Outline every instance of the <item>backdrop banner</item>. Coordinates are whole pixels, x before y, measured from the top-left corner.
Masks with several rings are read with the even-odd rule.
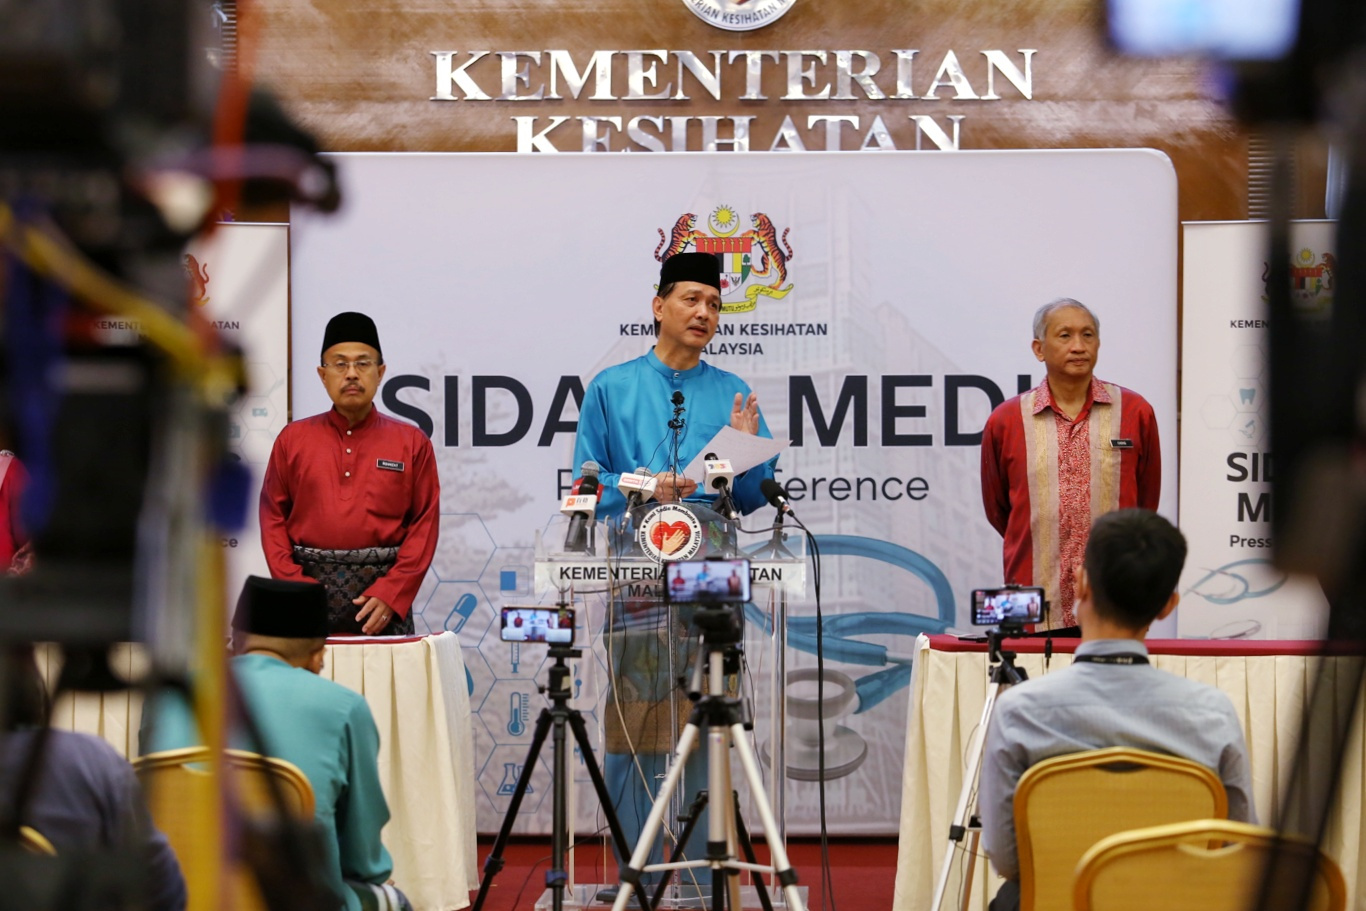
[[[548,527],[577,471],[570,463],[581,391],[599,370],[645,353],[652,344],[651,304],[661,257],[683,248],[722,255],[727,283],[721,329],[703,357],[750,382],[775,437],[792,441],[778,465],[799,516],[822,542],[826,637],[888,646],[888,667],[826,663],[862,684],[838,734],[867,744],[867,761],[826,785],[829,827],[840,834],[897,832],[907,685],[914,634],[968,628],[967,592],[1002,582],[1001,540],[983,516],[979,481],[980,433],[990,408],[1043,378],[1030,349],[1032,315],[1038,306],[1063,295],[1088,303],[1103,324],[1098,376],[1141,392],[1157,410],[1167,474],[1161,510],[1176,515],[1176,181],[1169,160],[1152,150],[1105,151],[617,156],[458,154],[350,154],[337,156],[346,201],[337,216],[292,213],[293,413],[299,418],[329,407],[314,370],[323,325],[337,311],[357,309],[376,317],[388,368],[379,406],[431,434],[442,477],[442,515],[438,553],[416,605],[418,631],[457,630],[471,675],[482,831],[496,831],[526,751],[545,654],[500,642],[495,617],[501,604],[533,601],[534,536]],[[599,657],[574,666],[575,694],[596,739],[606,675]],[[549,750],[522,810],[518,831],[549,831]],[[816,783],[788,781],[788,830],[816,831]],[[578,799],[580,830],[601,826],[596,800]],[[791,614],[809,623],[816,610],[811,589]],[[814,656],[792,649],[789,671],[813,667]],[[745,523],[762,528],[772,520],[767,508]],[[726,415],[689,417],[721,424]]]
[[[1300,639],[1321,635],[1328,605],[1316,580],[1286,574],[1271,565],[1273,457],[1270,448],[1267,354],[1271,328],[1267,315],[1268,234],[1266,222],[1184,223],[1182,400],[1185,414],[1182,431],[1180,524],[1191,548],[1180,584],[1182,599],[1176,616],[1181,637]],[[1328,313],[1333,303],[1336,222],[1308,221],[1293,224],[1291,270],[1295,305],[1308,313]]]

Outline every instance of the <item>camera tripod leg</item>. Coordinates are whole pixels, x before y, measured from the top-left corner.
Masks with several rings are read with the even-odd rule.
[[[782,887],[789,911],[805,911],[805,906],[797,889],[797,876],[788,859],[778,826],[772,812],[763,785],[762,775],[752,749],[746,738],[743,724],[735,723],[730,727],[730,739],[736,753],[739,757],[759,815],[764,833],[770,849],[775,880]]]
[[[669,864],[678,863],[682,858],[687,844],[708,801],[708,790],[697,791],[696,796],[684,814],[678,817],[684,822],[684,826],[677,838],[674,848],[668,860]],[[655,890],[652,904],[658,908],[673,874],[673,870],[665,870]]]
[[[739,797],[738,792],[732,791],[734,806],[736,829],[738,840],[747,860],[751,864],[758,865],[757,856],[754,849],[752,840],[740,814]],[[753,877],[753,882],[763,911],[773,911],[773,907],[764,881],[761,875]]]
[[[629,857],[630,847],[626,841],[621,824],[614,808],[604,776],[592,750],[590,739],[582,715],[572,710],[568,719],[601,807],[606,819],[609,831],[619,857]]]
[[[702,812],[709,802],[709,791],[700,790],[688,808],[679,818],[684,824],[668,862],[670,864],[679,863]],[[735,829],[738,843],[748,863],[758,866],[759,862],[747,828],[740,813],[739,796],[733,789],[731,795],[734,806]],[[762,876],[754,876],[753,883],[763,911],[774,911],[770,896]],[[652,901],[655,908],[660,907],[673,871],[665,871],[664,877],[656,888]]]
[[[712,871],[713,909],[728,908],[737,911],[741,908],[738,874],[740,869],[732,864],[735,857],[737,808],[735,802],[723,800],[715,808],[715,812],[709,815],[709,832],[707,855]],[[709,752],[709,788],[720,794],[733,794],[730,765],[730,729],[717,723],[708,728]]]
[[[674,755],[675,759],[656,797],[629,862],[620,871],[621,884],[612,911],[626,911],[631,895],[640,890],[640,878],[673,793],[682,777],[684,765],[696,742],[699,732],[696,711],[684,729]]]
[[[484,865],[484,876],[471,911],[481,911],[493,878],[504,866],[503,855],[524,796],[527,792],[538,757],[552,723],[552,714],[549,708],[543,708],[536,722],[527,756],[502,825]]]
[[[975,808],[975,795],[982,766],[986,735],[996,700],[1003,688],[1003,684],[994,671],[992,681],[989,685],[980,718],[969,747],[962,786],[950,828],[949,840],[932,900],[931,911],[940,911],[945,897],[957,847],[966,835],[970,836],[968,859],[969,865],[964,882],[969,885],[964,891],[963,904],[965,908],[971,891],[971,876],[974,868],[977,844],[981,825],[974,826]]]

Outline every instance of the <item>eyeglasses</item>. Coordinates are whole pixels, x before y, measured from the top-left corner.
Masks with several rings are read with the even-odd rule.
[[[349,361],[341,359],[322,365],[336,375],[345,375],[353,367],[357,373],[364,374],[371,372],[376,366],[376,362],[367,358],[363,358],[353,361]]]

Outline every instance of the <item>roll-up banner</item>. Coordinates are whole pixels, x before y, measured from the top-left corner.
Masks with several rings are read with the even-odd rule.
[[[1181,637],[1294,639],[1320,636],[1327,616],[1327,603],[1316,581],[1284,573],[1271,563],[1274,458],[1270,445],[1267,354],[1271,326],[1267,315],[1268,231],[1266,222],[1211,222],[1183,224],[1183,343],[1180,525],[1188,540],[1189,554],[1181,582],[1178,630]],[[1294,222],[1291,238],[1292,301],[1303,313],[1327,315],[1333,304],[1335,273],[1335,221]]]

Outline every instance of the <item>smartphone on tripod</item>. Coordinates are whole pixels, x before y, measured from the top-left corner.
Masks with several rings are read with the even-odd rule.
[[[575,611],[571,608],[527,606],[509,606],[501,608],[500,639],[506,642],[533,643],[545,643],[550,645],[571,646],[574,641]]]
[[[1045,602],[1043,587],[1006,586],[1001,588],[977,589],[972,592],[972,623],[978,626],[998,626],[1002,628],[1018,628],[1042,622]]]

